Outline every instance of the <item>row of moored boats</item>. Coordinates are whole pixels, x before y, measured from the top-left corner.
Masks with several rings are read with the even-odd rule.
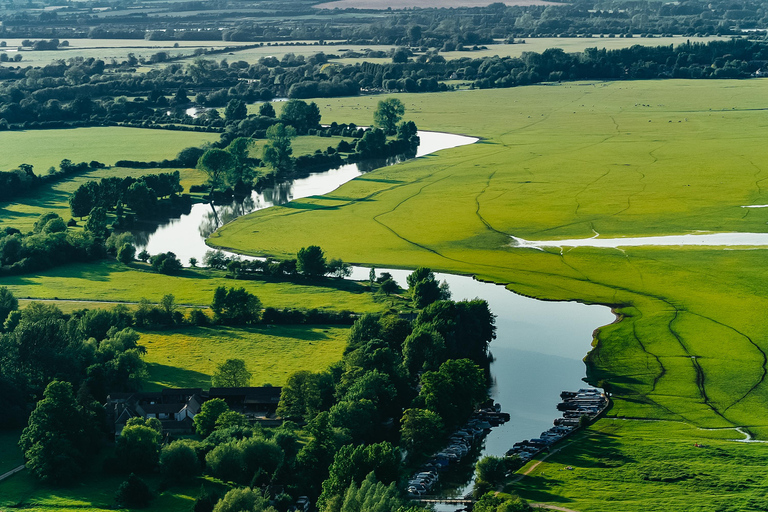
[[[436,453],[412,475],[406,486],[408,493],[413,497],[422,496],[429,493],[435,486],[439,479],[440,472],[448,468],[450,464],[458,462],[469,453],[474,443],[482,439],[490,432],[491,428],[502,424],[510,420],[510,415],[501,411],[501,405],[493,403],[489,406],[482,408],[475,412],[469,421],[450,435],[448,446]]]
[[[561,392],[562,403],[558,404],[557,409],[563,412],[563,416],[554,420],[555,426],[541,433],[540,437],[515,443],[511,449],[506,452],[508,456],[517,455],[524,461],[530,460],[542,451],[548,448],[574,431],[580,424],[582,416],[591,421],[599,415],[608,405],[608,400],[604,393],[597,389],[587,388],[576,391],[565,391]]]

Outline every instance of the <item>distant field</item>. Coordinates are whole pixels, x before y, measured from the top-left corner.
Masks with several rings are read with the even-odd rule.
[[[317,150],[326,150],[329,146],[334,148],[343,140],[352,141],[352,138],[335,137],[301,136],[292,141],[293,156],[296,157],[309,154],[313,154]],[[261,157],[263,152],[263,148],[268,141],[262,139],[256,140],[251,151],[251,156]],[[257,110],[259,105],[251,105],[248,110]],[[276,103],[276,107],[280,104]]]
[[[62,159],[68,159],[75,162],[96,160],[111,166],[118,160],[126,159],[148,161],[174,158],[180,150],[190,146],[199,146],[219,139],[219,134],[214,133],[177,131],[123,127],[90,127],[84,128],[19,131],[5,131],[0,134],[0,144],[4,148],[0,155],[0,171],[12,170],[22,163],[32,164],[37,175],[45,172],[51,166],[58,166]]]
[[[82,184],[88,181],[94,181],[109,177],[117,177],[122,178],[130,176],[137,177],[147,174],[166,172],[172,172],[177,169],[145,169],[110,168],[95,170],[69,178],[50,187],[35,190],[11,203],[0,203],[0,227],[11,226],[23,230],[30,230],[38,217],[44,213],[51,212],[57,213],[66,220],[72,216],[68,201],[71,194]],[[201,184],[207,179],[203,172],[193,169],[179,169],[181,176],[181,183],[187,192],[191,184]]]
[[[121,264],[114,260],[106,260],[97,263],[68,265],[32,275],[2,277],[2,285],[8,287],[17,298],[103,301],[136,302],[145,298],[157,304],[166,293],[174,293],[177,304],[206,307],[211,303],[215,289],[220,286],[233,287],[243,287],[260,298],[264,307],[345,310],[361,313],[383,311],[387,305],[375,301],[367,286],[356,282],[333,279],[298,281],[294,283],[288,281],[234,280],[225,278],[223,272],[211,272],[186,268],[177,276],[168,276],[148,271],[146,266],[138,263],[130,267]],[[84,303],[83,307],[99,307]]]
[[[193,328],[173,331],[143,332],[139,343],[147,347],[146,361],[149,369],[148,389],[163,387],[211,387],[210,379],[217,366],[230,358],[244,359],[252,375],[251,385],[258,386],[269,384],[276,386],[284,385],[288,376],[299,370],[321,371],[340,359],[346,343],[348,328],[336,326],[276,326],[266,325],[249,328]]]
[[[575,53],[582,52],[588,48],[606,49],[610,50],[626,48],[636,45],[645,46],[665,46],[682,44],[689,40],[693,42],[702,43],[718,40],[727,40],[731,38],[718,36],[696,37],[672,36],[674,37],[653,37],[613,38],[603,37],[581,38],[523,38],[524,43],[508,44],[500,44],[488,45],[488,50],[440,52],[445,59],[454,59],[467,57],[472,58],[479,58],[497,55],[501,57],[507,56],[518,57],[524,52],[533,52],[540,53],[551,48],[561,48],[567,53]]]
[[[207,57],[218,60],[225,58],[231,61],[238,61],[242,60],[252,64],[258,62],[261,58],[273,56],[280,59],[286,54],[291,53],[308,57],[322,52],[328,55],[341,55],[348,50],[363,53],[368,49],[387,51],[395,47],[394,45],[331,45],[303,44],[296,45],[289,42],[284,44],[269,46],[235,51],[230,54]],[[190,58],[179,61],[185,63],[190,62],[194,59]],[[330,62],[346,62],[334,60]]]
[[[385,2],[378,2],[375,0],[338,0],[315,5],[314,7],[320,9],[376,9],[380,10],[393,9],[434,8],[481,7],[487,6],[493,3],[499,3],[492,0],[442,0],[436,3],[432,0],[388,0]],[[511,6],[551,5],[554,3],[540,0],[501,0],[501,3]]]

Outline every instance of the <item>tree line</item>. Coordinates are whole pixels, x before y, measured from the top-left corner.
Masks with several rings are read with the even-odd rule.
[[[598,79],[693,78],[747,78],[768,62],[768,46],[765,42],[736,39],[673,46],[644,47],[638,46],[610,51],[593,48],[581,53],[568,54],[556,48],[540,53],[526,52],[520,57],[459,58],[447,61],[433,49],[412,59],[410,51],[402,50],[403,57],[387,64],[360,63],[328,66],[326,56],[320,54],[306,58],[289,54],[282,59],[262,58],[257,64],[217,62],[201,59],[185,66],[175,64],[145,73],[105,71],[103,62],[93,59],[67,64],[63,62],[24,70],[0,70],[0,129],[33,127],[32,123],[127,124],[134,126],[190,126],[252,134],[275,124],[274,116],[248,116],[235,108],[222,119],[214,109],[193,119],[184,112],[191,101],[208,108],[227,106],[232,102],[251,102],[280,96],[296,98],[358,95],[362,91],[389,91],[428,92],[448,89],[444,81],[454,79],[465,80],[478,88],[507,87],[548,81]],[[300,134],[316,125],[297,119],[294,126]]]

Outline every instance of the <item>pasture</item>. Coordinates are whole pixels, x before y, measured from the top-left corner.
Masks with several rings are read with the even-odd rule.
[[[646,510],[672,510],[699,511],[722,510],[749,512],[765,509],[768,446],[735,442],[745,437],[732,429],[716,430],[700,430],[680,422],[634,422],[605,420],[589,430],[574,436],[576,442],[566,441],[562,449],[537,466],[531,463],[520,472],[532,471],[518,483],[506,485],[505,491],[520,492],[532,501],[546,502],[570,509],[599,512]]]
[[[768,125],[763,109],[768,99],[768,83],[761,81],[649,81],[641,82],[574,83],[489,91],[464,91],[446,95],[399,95],[410,118],[421,128],[481,136],[481,141],[364,175],[325,197],[309,198],[253,214],[224,227],[208,241],[254,254],[288,254],[311,242],[348,261],[378,266],[415,267],[421,265],[503,283],[516,292],[539,298],[613,305],[623,320],[599,330],[587,362],[591,382],[608,381],[615,394],[611,418],[623,419],[615,446],[620,457],[652,453],[657,433],[648,432],[646,420],[671,420],[684,424],[677,434],[682,443],[692,445],[700,435],[690,427],[740,429],[768,440],[766,362],[768,322],[760,312],[768,308],[765,249],[702,247],[639,247],[618,249],[521,249],[510,246],[510,235],[531,239],[637,236],[712,231],[766,232],[767,210],[741,207],[768,203],[766,168]],[[379,98],[362,98],[354,102],[323,100],[320,105],[325,121],[344,119],[362,124],[369,120]],[[622,510],[660,510],[655,494],[665,488],[679,499],[691,490],[650,478],[637,501],[622,503]],[[602,486],[594,488],[594,499],[574,499],[569,508],[606,511],[595,503],[628,495],[628,487]],[[589,442],[579,442],[557,459],[575,466],[582,450],[594,449]],[[584,490],[582,481],[564,479],[557,493],[574,497]],[[536,486],[549,486],[551,475],[533,478],[522,494],[538,500]],[[741,501],[756,497],[752,483],[731,490]],[[763,447],[751,444],[742,451],[764,461]],[[718,471],[717,460],[701,479],[710,487]],[[605,419],[589,432],[598,431],[617,419]],[[258,229],[258,246],[245,235]],[[702,498],[700,510],[717,510]]]
[[[285,308],[322,309],[337,311],[347,310],[360,313],[386,310],[386,304],[377,302],[365,284],[336,279],[283,281],[269,280],[233,280],[225,277],[224,272],[219,272],[187,268],[174,277],[153,272],[148,265],[137,263],[127,266],[113,260],[105,260],[96,263],[67,265],[44,271],[34,275],[8,276],[3,278],[3,283],[18,299],[53,299],[71,303],[79,300],[109,303],[136,303],[145,298],[154,303],[159,303],[163,296],[169,293],[174,294],[176,303],[182,306],[206,307],[211,303],[215,289],[220,286],[233,287],[242,287],[259,297],[264,307]],[[84,302],[81,307],[100,307]]]
[[[133,160],[150,161],[174,158],[179,151],[187,147],[200,145],[218,140],[220,134],[214,133],[177,131],[123,127],[90,127],[84,128],[19,131],[5,131],[0,134],[0,143],[4,149],[0,157],[0,170],[5,171],[13,169],[22,163],[33,164],[36,174],[44,174],[49,167],[58,166],[62,159],[68,159],[74,162],[97,160],[107,165],[112,165],[119,160]]]
[[[107,512],[116,508],[114,497],[119,486],[127,476],[106,475],[96,469],[83,484],[68,487],[62,486],[47,485],[34,478],[28,471],[23,471],[0,483],[0,507],[4,510],[20,507],[26,510],[36,512],[71,512],[85,510],[96,512]],[[160,475],[142,475],[141,478],[149,485],[156,497],[151,502],[149,507],[142,509],[148,512],[188,512],[194,505],[195,499],[200,493],[201,486],[224,493],[228,487],[220,482],[199,477],[185,484],[166,488],[162,485]],[[102,464],[100,459],[96,464]]]
[[[149,373],[147,390],[165,387],[200,387],[207,389],[211,384],[211,376],[219,365],[231,358],[244,359],[252,376],[250,386],[272,385],[281,387],[292,373],[302,370],[317,372],[324,370],[333,363],[339,361],[346,343],[348,327],[334,326],[283,326],[261,325],[256,327],[246,328],[219,327],[182,329],[170,331],[142,332],[140,344],[147,348],[146,360]]]

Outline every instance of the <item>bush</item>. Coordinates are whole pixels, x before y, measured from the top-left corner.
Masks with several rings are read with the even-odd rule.
[[[193,447],[187,441],[175,441],[162,448],[160,456],[160,467],[161,473],[166,480],[178,481],[194,477],[200,472],[200,464],[196,453]]]
[[[161,253],[150,258],[150,263],[155,271],[165,274],[173,274],[179,271],[183,267],[180,261],[173,252],[169,251],[166,253]]]
[[[152,494],[147,484],[137,477],[135,474],[131,473],[127,480],[120,485],[116,493],[115,498],[117,505],[122,508],[143,508],[148,506],[152,498]]]

